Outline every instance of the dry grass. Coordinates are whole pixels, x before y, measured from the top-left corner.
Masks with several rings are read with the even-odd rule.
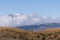
[[[2,27],[0,29],[0,40],[60,40],[60,28],[49,29],[40,31],[39,32],[35,32],[32,30],[33,31],[28,31],[16,28],[12,28]]]
[[[60,28],[49,28],[51,29],[42,30],[39,32],[48,33],[60,32]]]
[[[33,33],[30,31],[28,31],[16,28],[10,28],[4,27],[0,27],[0,40],[6,40],[4,39],[9,40],[27,40],[32,38],[33,37],[34,37]]]

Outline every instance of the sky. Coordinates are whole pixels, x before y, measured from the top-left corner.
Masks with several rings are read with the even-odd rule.
[[[18,26],[31,25],[35,25],[47,23],[60,23],[60,0],[0,0],[0,26]]]
[[[0,15],[4,15],[12,13],[16,13],[29,14],[35,13],[36,14],[39,16],[54,17],[59,17],[60,15],[60,0],[0,0]]]

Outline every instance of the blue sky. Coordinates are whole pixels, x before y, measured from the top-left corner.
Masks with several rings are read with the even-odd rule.
[[[35,13],[40,16],[45,16],[50,17],[48,16],[53,17],[57,16],[56,17],[60,16],[60,0],[0,0],[0,15],[4,15],[12,13],[17,13],[30,14]]]

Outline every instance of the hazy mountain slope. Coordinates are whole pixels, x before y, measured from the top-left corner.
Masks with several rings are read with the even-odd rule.
[[[19,28],[26,30],[42,30],[50,28],[56,28],[60,27],[60,23],[46,23],[46,24],[34,25],[22,26],[16,27]]]

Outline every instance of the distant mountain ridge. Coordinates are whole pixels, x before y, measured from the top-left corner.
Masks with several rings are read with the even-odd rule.
[[[55,28],[60,27],[60,23],[46,23],[46,24],[34,25],[22,26],[16,27],[19,28],[26,30],[42,30],[50,28]]]

